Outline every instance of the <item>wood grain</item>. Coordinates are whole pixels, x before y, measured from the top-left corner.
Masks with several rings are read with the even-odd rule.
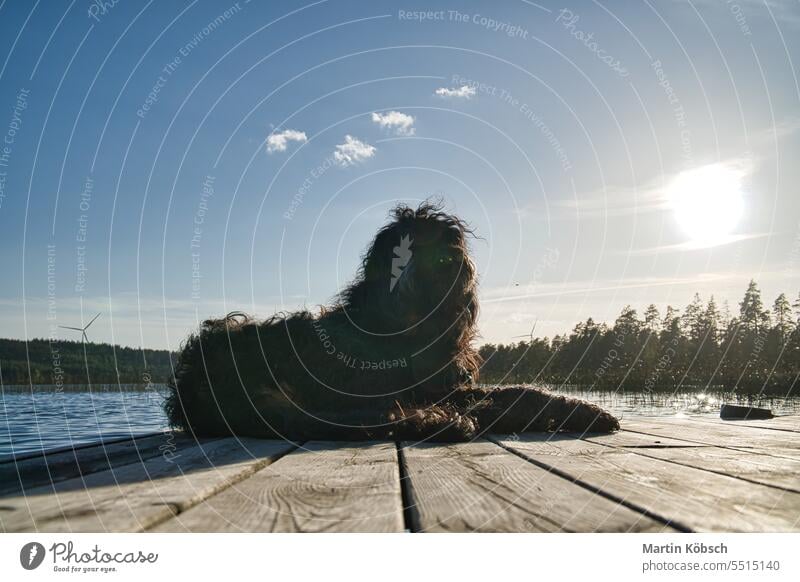
[[[198,441],[181,433],[162,433],[157,435],[119,440],[114,442],[46,452],[0,463],[0,495],[23,492],[39,486],[97,472],[162,455],[176,455],[181,450],[194,445]],[[213,439],[203,439],[207,442]]]
[[[174,457],[156,457],[141,463],[136,463],[30,490],[23,494],[0,499],[0,530],[5,531],[89,532],[112,531],[140,531],[194,505],[250,474],[292,449],[291,445],[276,441],[228,438],[205,443],[184,450]]]
[[[748,419],[744,420],[723,420],[719,418],[711,418],[705,417],[691,418],[692,421],[716,424],[721,425],[727,425],[731,427],[747,427],[760,428],[790,432],[800,432],[800,415],[790,415],[788,416],[782,416],[771,419],[759,420]]]
[[[312,532],[399,532],[404,530],[398,461],[394,443],[350,443],[312,442],[256,473],[245,480],[155,528],[154,531],[189,531]]]
[[[412,511],[420,531],[442,532],[446,531],[523,532],[595,531],[616,532],[643,531],[658,532],[672,530],[664,525],[548,472],[490,442],[482,441],[451,445],[424,444],[403,447],[403,458],[406,465]]]
[[[625,419],[621,425],[624,430],[668,438],[675,438],[701,444],[744,451],[757,451],[762,454],[783,458],[800,459],[800,438],[796,438],[793,433],[741,426],[729,422],[711,423],[694,422],[686,419],[640,419]]]
[[[646,434],[624,430],[611,434],[590,434],[580,435],[583,440],[600,444],[607,444],[620,447],[649,449],[654,448],[675,448],[679,447],[688,448],[695,448],[708,446],[703,444],[681,439]]]
[[[595,443],[559,435],[526,435],[518,440],[498,439],[503,445],[568,478],[580,482],[668,521],[685,530],[750,532],[763,531],[800,531],[800,494],[746,482],[738,479],[636,454],[630,451],[603,446]]]
[[[147,433],[133,436],[106,438],[102,438],[98,441],[52,448],[42,451],[35,451],[19,453],[11,453],[0,455],[0,464],[17,462],[29,459],[39,458],[45,455],[52,455],[56,453],[77,451],[78,450],[100,446],[108,446],[113,444],[126,442],[137,439],[145,439],[165,434],[171,431],[155,431]]]
[[[775,457],[763,454],[756,450],[737,450],[712,446],[638,433],[623,431],[618,433],[587,438],[585,440],[603,445],[627,450],[645,456],[722,474],[757,483],[800,493],[800,460]]]
[[[471,443],[414,445],[402,449],[399,460],[395,443],[309,443],[303,450],[279,441],[230,438],[198,443],[178,436],[169,444],[162,435],[59,451],[0,464],[0,531],[377,531],[548,531],[662,531],[667,523],[682,531],[800,531],[800,444],[792,417],[781,419],[781,428],[755,426],[762,421],[723,422],[712,419],[626,417],[621,432],[610,435],[529,434],[520,438],[496,437]]]

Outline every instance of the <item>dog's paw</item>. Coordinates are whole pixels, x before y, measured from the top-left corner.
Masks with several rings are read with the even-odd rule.
[[[477,435],[478,427],[475,418],[458,410],[452,406],[445,405],[441,406],[434,406],[404,408],[399,406],[389,412],[387,419],[392,425],[392,437],[398,440],[427,440],[435,442],[462,442],[472,439]]]
[[[597,433],[610,433],[620,430],[619,420],[610,413],[595,405],[585,402],[580,402],[576,408],[569,414],[562,427],[564,430]]]
[[[602,411],[593,418],[586,429],[586,432],[607,433],[617,432],[620,428],[619,420],[611,414],[605,411]]]

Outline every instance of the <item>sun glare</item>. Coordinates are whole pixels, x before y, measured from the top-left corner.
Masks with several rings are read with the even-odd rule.
[[[742,172],[719,164],[713,164],[682,172],[676,177],[668,188],[668,198],[678,223],[694,244],[701,246],[712,246],[726,240],[739,222],[743,213]]]

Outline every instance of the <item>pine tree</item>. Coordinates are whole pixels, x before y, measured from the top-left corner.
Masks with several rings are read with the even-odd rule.
[[[645,325],[646,329],[653,333],[657,333],[660,329],[660,314],[658,309],[655,304],[650,304],[646,309],[644,315],[645,321]]]
[[[800,292],[797,299],[793,305],[794,309],[795,316],[795,320],[797,324],[797,327],[800,328]]]
[[[763,330],[765,324],[768,325],[769,319],[768,313],[764,311],[761,293],[755,281],[751,279],[740,306],[740,324],[746,329],[758,332]]]
[[[623,309],[614,324],[614,332],[618,335],[630,336],[633,337],[641,330],[642,324],[638,318],[637,311],[627,304]]]
[[[721,334],[726,335],[731,325],[732,316],[730,309],[729,301],[727,299],[723,301],[722,308],[720,312],[719,323],[719,329]]]
[[[713,295],[704,305],[697,294],[683,314],[671,306],[666,306],[663,318],[659,322],[658,309],[653,305],[646,307],[642,322],[632,306],[626,306],[611,327],[590,319],[576,326],[571,334],[505,346],[501,344],[485,346],[479,351],[485,362],[481,372],[484,383],[535,381],[632,388],[646,386],[675,388],[681,382],[687,385],[723,385],[743,389],[784,393],[795,384],[800,371],[800,326],[795,318],[800,318],[800,298],[792,305],[783,293],[774,301],[772,322],[762,303],[760,291],[755,283],[751,282],[734,318],[726,302],[718,303]]]
[[[669,304],[666,309],[665,315],[663,319],[662,330],[666,331],[676,325],[679,325],[680,319],[680,312]]]
[[[699,315],[697,326],[693,332],[695,347],[694,377],[701,383],[707,384],[713,381],[713,375],[717,369],[720,357],[720,353],[718,341],[720,313],[713,294]]]
[[[682,321],[684,332],[693,342],[698,343],[703,341],[705,331],[703,317],[704,307],[699,294],[695,293],[693,300],[686,308],[682,317]]]
[[[710,341],[716,344],[717,343],[720,330],[720,325],[722,316],[717,306],[714,296],[711,294],[709,301],[703,314],[704,336],[708,339],[705,341]]]
[[[673,349],[684,341],[684,336],[681,327],[681,318],[678,310],[668,305],[666,309],[661,332],[659,338],[662,346],[668,346]]]
[[[780,339],[782,346],[791,334],[794,327],[794,323],[792,315],[792,306],[784,293],[781,293],[776,299],[774,303],[773,310],[775,325],[775,329]]]

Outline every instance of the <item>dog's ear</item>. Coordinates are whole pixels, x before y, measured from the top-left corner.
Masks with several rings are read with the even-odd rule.
[[[390,233],[384,228],[376,237],[364,258],[363,267],[363,271],[364,281],[370,284],[374,284],[383,279],[387,279],[391,270],[391,262],[388,256],[392,251],[392,243]]]

